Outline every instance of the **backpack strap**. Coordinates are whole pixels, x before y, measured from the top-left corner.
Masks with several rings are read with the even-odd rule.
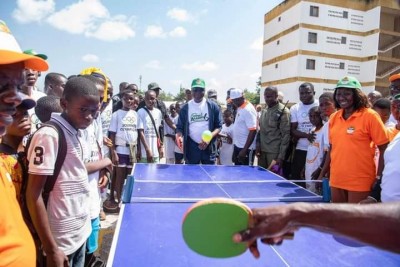
[[[46,207],[50,193],[53,189],[60,172],[63,164],[65,160],[67,153],[67,145],[65,136],[64,132],[61,127],[57,122],[53,121],[49,121],[43,124],[42,123],[42,127],[46,126],[54,128],[57,131],[58,135],[58,150],[57,157],[55,162],[54,171],[53,175],[49,176],[48,177],[45,184],[42,196]]]

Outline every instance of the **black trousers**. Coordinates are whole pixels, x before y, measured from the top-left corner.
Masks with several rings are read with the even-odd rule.
[[[301,175],[304,169],[305,169],[305,165],[306,161],[307,151],[301,150],[296,149],[294,155],[292,163],[291,176],[291,180],[305,180],[304,176]],[[306,187],[305,183],[299,182],[295,183],[305,188]]]

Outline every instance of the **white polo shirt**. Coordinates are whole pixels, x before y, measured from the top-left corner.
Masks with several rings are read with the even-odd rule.
[[[400,148],[400,134],[397,134],[395,138],[389,144],[384,154],[385,167],[383,171],[382,177],[381,190],[382,188],[381,195],[381,201],[383,202],[396,201],[400,201],[400,166],[399,162]]]
[[[237,110],[237,111],[233,128],[233,143],[236,147],[241,148],[245,146],[250,130],[256,130],[257,126],[257,114],[255,109],[253,105],[246,100],[245,101]],[[255,149],[256,143],[256,138],[254,138],[253,142],[248,149]]]
[[[51,232],[59,248],[67,255],[74,252],[84,244],[91,232],[91,223],[89,213],[90,204],[89,197],[89,187],[87,171],[83,162],[83,157],[81,133],[75,129],[65,120],[58,114],[52,114],[51,119],[56,121],[61,125],[64,132],[67,144],[67,154],[59,175],[52,191],[50,192],[47,207],[47,213]],[[53,175],[55,163],[58,150],[58,134],[55,129],[48,127],[43,127],[36,132],[33,137],[28,151],[29,167],[29,173],[37,175]]]

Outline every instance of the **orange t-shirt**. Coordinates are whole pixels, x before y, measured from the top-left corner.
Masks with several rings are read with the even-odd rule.
[[[17,159],[14,155],[8,155],[0,152],[0,156],[3,160],[3,162],[7,169],[6,170],[11,176],[12,177],[12,181],[14,185],[16,193],[17,200],[20,200],[20,194],[22,183],[22,170],[20,165]]]
[[[14,186],[12,182],[10,174],[6,171],[6,167],[1,157],[0,158],[0,266],[13,266],[17,267],[22,266],[27,266],[32,267],[36,266],[36,254],[35,245],[31,235],[23,219],[19,205],[16,198],[16,194]]]
[[[351,191],[370,191],[376,177],[376,170],[374,160],[375,149],[371,145],[372,142],[379,146],[389,142],[386,130],[378,114],[373,109],[365,108],[355,112],[346,120],[343,117],[343,110],[340,110],[331,115],[329,122],[329,139],[331,147],[330,186]]]

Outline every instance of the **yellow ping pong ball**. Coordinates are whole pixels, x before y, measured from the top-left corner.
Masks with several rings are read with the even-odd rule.
[[[209,143],[211,141],[212,137],[212,133],[208,130],[207,130],[203,132],[202,135],[202,140],[207,143]]]

